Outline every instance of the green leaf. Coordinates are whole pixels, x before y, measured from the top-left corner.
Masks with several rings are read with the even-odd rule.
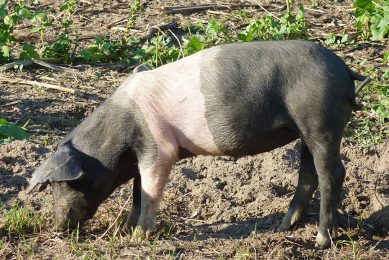
[[[372,0],[356,0],[353,6],[353,7],[368,11],[368,12],[372,12],[374,10],[374,6],[373,5]],[[359,16],[358,14],[357,16]]]
[[[327,45],[331,45],[335,43],[336,41],[336,36],[335,34],[331,34],[331,35],[326,36],[325,43]]]
[[[379,14],[377,14],[371,18],[371,25],[370,29],[372,34],[371,40],[381,40],[385,38],[389,31],[389,17],[383,17]]]
[[[220,33],[221,33],[225,35],[227,34],[227,29],[222,22],[216,19],[211,19],[208,24],[206,31],[206,33],[213,37],[219,36],[217,35]]]
[[[305,10],[303,6],[304,5],[300,5],[297,12],[296,16],[296,20],[299,21],[304,20],[305,18]]]
[[[340,43],[341,42],[342,43],[346,43],[348,40],[348,34],[345,34],[341,39]]]
[[[47,18],[47,17],[46,13],[41,12],[36,14],[35,15],[32,19],[33,22],[36,22],[40,23],[44,22]]]
[[[189,41],[187,44],[188,50],[188,54],[192,54],[199,51],[203,50],[205,47],[205,43],[203,41],[202,42],[198,36],[193,36]]]
[[[383,56],[383,61],[385,62],[389,62],[389,51],[386,51]]]
[[[44,29],[40,27],[36,27],[30,30],[30,32],[34,33],[39,32]]]
[[[0,0],[0,8],[4,8],[5,6],[8,2],[8,0]]]
[[[5,57],[9,58],[11,55],[11,51],[10,47],[9,47],[5,45],[6,46],[2,46],[1,49],[3,58],[4,57]]]
[[[7,26],[12,27],[14,23],[14,22],[11,16],[9,15],[8,15],[4,17],[4,24],[9,25]]]
[[[5,8],[1,7],[0,8],[0,18],[4,17],[8,15],[8,12]]]
[[[39,58],[39,55],[37,51],[36,52],[36,47],[32,45],[28,44],[24,44],[23,46],[23,50],[20,54],[20,59],[24,60],[28,60],[32,58]]]
[[[22,8],[18,11],[18,13],[19,15],[27,19],[31,19],[33,16],[32,12],[28,9],[24,7]]]
[[[14,124],[10,123],[6,120],[4,118],[0,118],[0,135],[4,137],[2,139],[3,139],[10,137],[19,140],[24,140],[29,138],[29,136],[27,132],[22,128]]]

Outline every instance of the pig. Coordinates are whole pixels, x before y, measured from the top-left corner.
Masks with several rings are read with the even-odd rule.
[[[340,157],[340,145],[345,125],[349,121],[357,93],[370,79],[350,70],[344,62],[331,51],[317,44],[307,41],[290,40],[286,41],[264,41],[228,44],[211,48],[153,70],[142,69],[132,75],[100,106],[59,143],[57,150],[34,172],[27,189],[28,194],[36,187],[41,192],[49,183],[52,187],[55,220],[59,227],[74,228],[93,216],[101,202],[118,187],[134,178],[133,206],[126,223],[126,227],[136,227],[148,238],[153,229],[157,210],[173,164],[179,159],[196,155],[231,156],[238,157],[258,154],[282,146],[300,138],[302,143],[301,164],[296,191],[279,230],[288,230],[301,219],[314,191],[319,186],[321,191],[320,210],[320,220],[316,241],[318,247],[325,248],[330,244],[330,236],[336,228],[336,208],[339,201],[345,170]],[[356,91],[354,80],[363,81]]]

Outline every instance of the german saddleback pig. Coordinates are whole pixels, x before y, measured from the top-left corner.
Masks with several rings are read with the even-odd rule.
[[[26,192],[31,192],[36,186],[41,190],[51,183],[54,200],[54,215],[59,227],[74,227],[92,217],[101,202],[119,186],[130,179],[135,178],[132,210],[127,221],[127,226],[137,226],[148,236],[154,226],[156,212],[172,166],[180,158],[193,155],[242,156],[259,154],[284,145],[298,138],[302,140],[301,165],[296,192],[280,227],[281,231],[286,230],[300,220],[313,193],[319,184],[321,193],[320,212],[320,224],[316,240],[320,247],[328,247],[336,222],[336,209],[345,173],[340,157],[340,144],[344,128],[350,117],[356,94],[354,80],[364,81],[359,89],[368,83],[369,79],[350,70],[340,58],[327,49],[311,42],[301,41],[264,41],[257,42],[229,44],[208,49],[150,71],[142,71],[131,76],[98,108],[66,137],[60,143],[55,153],[42,164],[34,173]]]

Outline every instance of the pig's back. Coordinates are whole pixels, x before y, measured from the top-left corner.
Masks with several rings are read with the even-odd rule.
[[[339,67],[333,78],[346,73],[340,60],[325,49],[310,42],[286,41],[284,42],[256,42],[225,45],[212,48],[158,68],[152,71],[139,73],[125,84],[124,89],[129,96],[140,108],[157,143],[173,143],[173,147],[182,147],[194,154],[231,155],[251,154],[274,148],[266,145],[270,138],[280,138],[267,134],[280,131],[280,136],[287,136],[287,140],[295,138],[295,125],[288,112],[288,93],[295,88],[316,87],[312,83],[324,81],[323,74],[334,73],[328,69],[330,63]],[[319,88],[312,88],[309,95],[322,95],[323,90]],[[281,137],[280,144],[286,141]],[[279,144],[273,140],[273,144]]]

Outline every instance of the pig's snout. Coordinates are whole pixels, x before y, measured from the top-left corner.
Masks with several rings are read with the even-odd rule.
[[[56,227],[61,230],[74,229],[81,226],[89,217],[86,211],[85,211],[81,209],[77,209],[70,207],[69,208],[62,210],[54,210],[54,219]]]
[[[53,183],[52,187],[53,189],[53,202],[54,220],[56,227],[63,230],[70,229],[74,229],[82,225],[85,221],[91,217],[88,210],[87,202],[82,193],[73,190],[65,183]]]

